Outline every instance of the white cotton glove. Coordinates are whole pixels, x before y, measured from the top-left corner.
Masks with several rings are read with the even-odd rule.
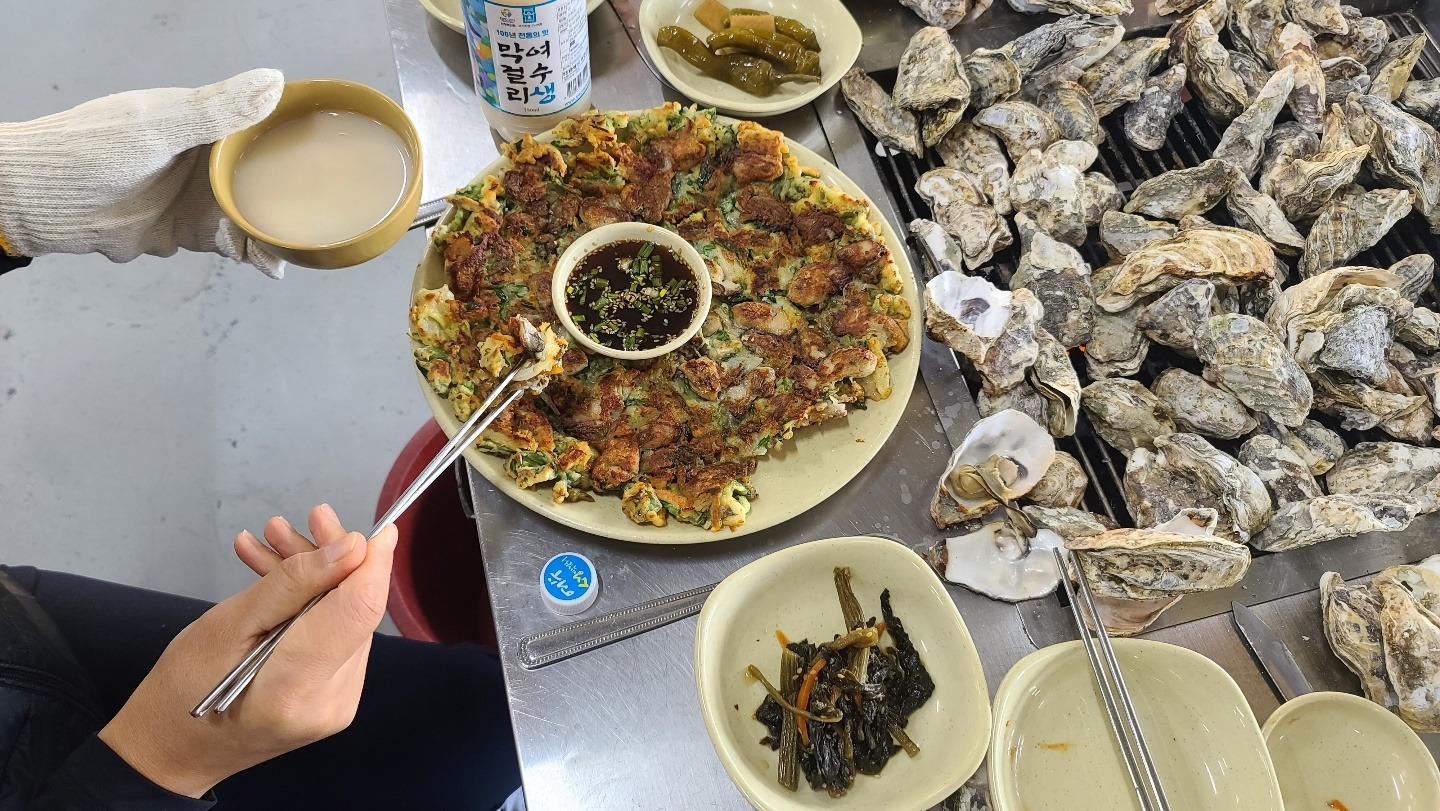
[[[103,97],[60,113],[27,122],[0,125],[0,234],[16,255],[37,256],[49,253],[100,253],[120,263],[144,254],[171,256],[179,249],[215,253],[254,265],[272,278],[282,277],[285,263],[259,246],[223,215],[211,191],[208,173],[209,145],[225,136],[260,122],[273,111],[281,96],[284,78],[278,70],[258,69],[206,87],[140,90]]]

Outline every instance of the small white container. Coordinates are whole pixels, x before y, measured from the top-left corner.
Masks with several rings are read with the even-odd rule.
[[[690,243],[672,231],[652,224],[636,222],[619,222],[602,226],[587,233],[574,241],[559,258],[552,276],[552,303],[562,325],[571,338],[589,351],[623,360],[640,360],[658,357],[680,348],[698,333],[708,313],[712,301],[711,278],[706,262]],[[651,242],[671,249],[696,275],[696,308],[693,318],[685,330],[664,345],[642,350],[619,350],[597,343],[575,324],[570,313],[566,293],[566,286],[573,272],[586,257],[601,247],[612,243],[630,241]]]
[[[549,0],[545,2],[525,2],[521,0],[464,0],[463,13],[475,91],[488,123],[507,140],[546,132],[567,118],[583,114],[590,109],[591,77],[586,0]]]
[[[598,571],[586,556],[568,552],[556,555],[547,561],[541,572],[541,584],[543,599],[549,609],[561,615],[577,614],[589,609],[598,598],[600,583]]]

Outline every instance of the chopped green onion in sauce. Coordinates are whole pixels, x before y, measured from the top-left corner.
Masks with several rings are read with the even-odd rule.
[[[566,301],[573,321],[593,342],[616,350],[631,351],[651,349],[666,344],[685,331],[693,321],[698,304],[696,276],[689,266],[668,247],[647,241],[627,240],[605,245],[583,257],[565,284]]]

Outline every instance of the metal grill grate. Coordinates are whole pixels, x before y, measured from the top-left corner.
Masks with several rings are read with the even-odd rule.
[[[1191,98],[1176,117],[1160,150],[1144,151],[1131,145],[1120,127],[1120,115],[1111,115],[1103,122],[1108,135],[1091,170],[1106,174],[1126,195],[1140,183],[1169,170],[1197,166],[1209,157],[1220,140],[1221,130],[1204,115],[1196,99]],[[1057,446],[1079,459],[1092,483],[1081,506],[1126,526],[1134,523],[1124,502],[1121,485],[1126,458],[1098,437],[1082,412],[1075,436],[1057,440]],[[931,217],[931,210],[913,189],[922,173],[943,165],[932,149],[921,160],[905,153],[889,154],[866,132],[865,137],[877,170],[905,221]],[[1440,251],[1440,240],[1418,214],[1412,214],[1393,228],[1376,246],[1358,256],[1348,264],[1386,267],[1407,256],[1419,253],[1435,255]],[[1414,78],[1440,77],[1440,51],[1420,20],[1412,13],[1381,15],[1398,37],[1418,33],[1427,35],[1427,46],[1414,72]],[[1153,345],[1145,363],[1136,378],[1147,385],[1164,369],[1176,366],[1199,372],[1196,362],[1159,345]],[[998,254],[989,266],[976,272],[1006,289],[1019,257],[1018,244]],[[1091,267],[1101,267],[1109,260],[1094,235],[1079,250]],[[1361,434],[1341,430],[1334,421],[1316,412],[1315,418],[1343,434],[1349,442],[1385,439],[1378,431]],[[1090,382],[1081,352],[1073,349],[1071,355],[1082,386]],[[1422,303],[1439,310],[1440,294],[1433,283]],[[886,89],[893,85],[895,70],[874,73],[874,78]],[[1223,224],[1230,224],[1222,207],[1206,213],[1206,217]],[[1234,455],[1240,443],[1213,441],[1218,447]],[[919,251],[912,251],[921,268],[926,266]],[[972,396],[978,391],[978,383],[970,381]]]

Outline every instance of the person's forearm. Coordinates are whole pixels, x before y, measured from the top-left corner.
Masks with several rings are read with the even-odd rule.
[[[211,792],[197,799],[173,793],[157,785],[135,770],[95,735],[74,752],[58,772],[51,776],[28,807],[34,811],[203,811],[214,806],[215,798]]]

